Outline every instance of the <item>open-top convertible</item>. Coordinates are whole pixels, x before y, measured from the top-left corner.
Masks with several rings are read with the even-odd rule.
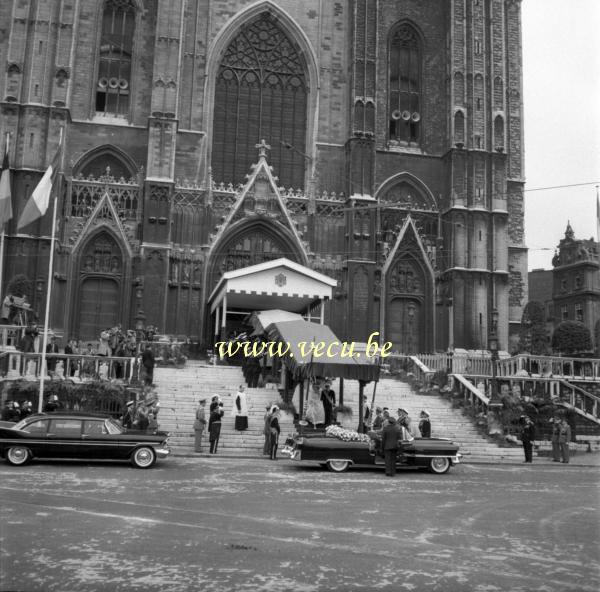
[[[0,427],[0,455],[13,465],[24,465],[33,458],[73,459],[96,460],[104,459],[129,460],[136,468],[151,468],[155,463],[157,458],[166,458],[170,452],[167,441],[168,433],[164,432],[149,433],[127,430],[109,417],[83,413],[45,413],[32,415],[9,427]]]
[[[314,462],[326,467],[332,472],[343,472],[352,467],[362,467],[385,466],[384,459],[375,441],[353,440],[349,441],[321,434],[304,434],[294,436],[293,442],[289,442],[289,452],[292,460]],[[462,455],[458,452],[459,446],[448,439],[436,438],[416,438],[410,441],[406,440],[401,441],[396,462],[397,468],[425,468],[436,474],[445,474],[451,466],[459,463]]]

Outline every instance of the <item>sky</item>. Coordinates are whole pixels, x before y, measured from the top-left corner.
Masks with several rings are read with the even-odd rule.
[[[600,185],[600,0],[522,0],[524,137],[526,192],[525,197],[525,240],[529,250],[529,269],[543,268],[550,269],[554,249],[563,237],[568,219],[577,238],[598,239],[596,219],[596,185]],[[535,191],[533,189],[591,183],[587,185]]]

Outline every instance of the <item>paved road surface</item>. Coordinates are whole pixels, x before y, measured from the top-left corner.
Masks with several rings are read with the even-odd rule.
[[[391,480],[377,470],[353,471],[340,475],[286,461],[203,458],[173,458],[146,472],[122,464],[40,463],[17,469],[0,463],[1,524],[0,529],[0,590],[31,592],[239,591],[298,592],[365,590],[465,592],[470,591],[576,592],[597,591],[600,580],[599,472],[596,467],[553,465],[524,466],[461,465],[443,477],[421,472],[404,472]]]

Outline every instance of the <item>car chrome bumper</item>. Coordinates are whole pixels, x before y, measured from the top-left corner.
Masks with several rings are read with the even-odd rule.
[[[459,464],[463,455],[459,453],[458,452],[455,456],[450,458],[450,462],[451,461],[453,465],[458,464]]]
[[[158,458],[166,458],[171,452],[169,448],[165,447],[160,447],[162,448],[155,448],[155,452]]]
[[[295,460],[297,461],[301,460],[301,452],[299,449],[295,449],[294,451],[293,449],[290,456],[291,460]]]

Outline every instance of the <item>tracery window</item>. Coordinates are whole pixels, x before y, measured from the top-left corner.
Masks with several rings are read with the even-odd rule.
[[[133,44],[135,25],[135,9],[131,0],[106,0],[104,7],[99,51],[98,74],[96,93],[95,109],[97,113],[122,116],[128,113],[130,101],[130,90]]]
[[[269,13],[264,13],[255,21],[243,28],[227,48],[217,74],[215,91],[212,160],[213,177],[216,182],[241,183],[250,171],[250,165],[258,160],[256,145],[264,138],[271,147],[269,162],[283,187],[303,188],[307,157],[305,153],[308,87],[305,62],[297,48],[276,23]]]
[[[104,232],[96,237],[92,242],[87,245],[81,261],[81,272],[85,274],[95,273],[110,274],[120,274],[122,269],[122,256],[121,251],[113,238],[108,233]]]
[[[394,33],[391,40],[389,54],[389,130],[390,140],[404,145],[417,144],[420,139],[421,115],[421,84],[420,80],[421,60],[420,42],[416,32],[409,24],[403,24]]]

